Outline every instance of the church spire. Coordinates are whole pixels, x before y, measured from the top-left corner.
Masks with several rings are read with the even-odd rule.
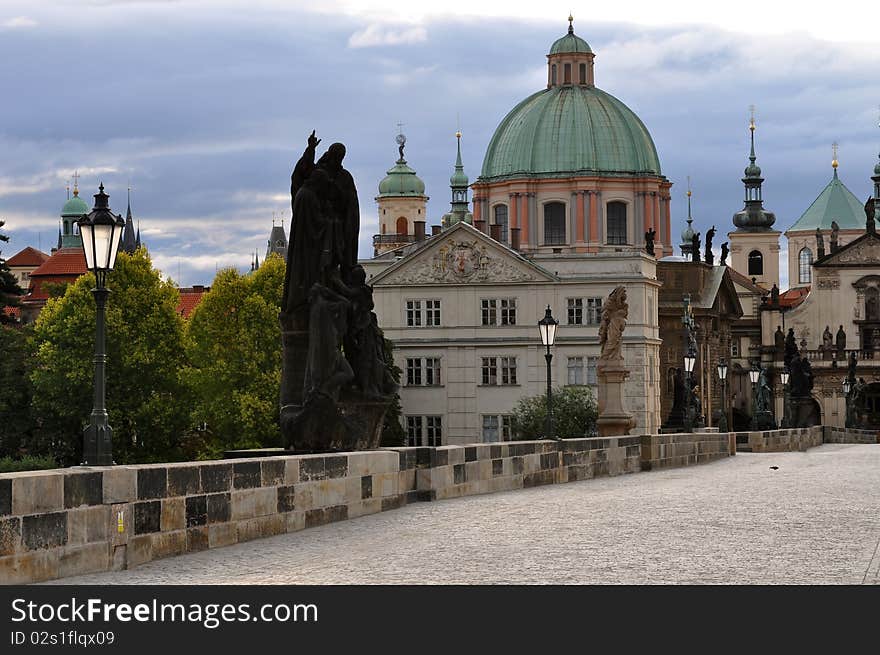
[[[442,218],[441,222],[443,227],[450,227],[456,223],[463,221],[472,224],[474,219],[468,210],[468,191],[469,179],[464,170],[461,153],[461,130],[456,132],[457,146],[457,154],[453,173],[450,179],[450,186],[452,195],[451,204],[451,211]]]
[[[687,178],[687,192],[686,192],[688,204],[687,227],[683,230],[681,235],[682,241],[680,247],[682,255],[689,258],[691,256],[692,248],[692,240],[694,233],[692,226],[692,213],[691,200],[692,192],[691,190],[690,175]]]
[[[756,164],[755,143],[756,124],[755,119],[754,104],[750,108],[749,130],[750,134],[750,148],[749,163],[744,172],[743,182],[745,189],[744,209],[734,215],[733,222],[740,231],[764,231],[769,230],[775,221],[775,214],[763,209],[762,186],[763,181],[761,168]]]
[[[128,201],[126,219],[122,238],[121,249],[125,252],[130,255],[134,254],[138,246],[138,241],[132,216],[130,198],[131,187],[129,185],[128,190]]]

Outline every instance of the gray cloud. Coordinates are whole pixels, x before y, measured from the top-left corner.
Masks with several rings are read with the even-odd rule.
[[[362,215],[361,256],[369,256],[376,223],[375,187],[398,156],[394,136],[400,120],[408,137],[407,158],[427,184],[429,224],[446,212],[459,115],[466,172],[474,181],[493,130],[510,108],[545,82],[545,52],[566,27],[555,22],[511,20],[459,21],[447,19],[397,27],[358,19],[273,10],[204,12],[162,3],[102,3],[79,17],[69,12],[26,12],[37,25],[5,32],[0,44],[0,84],[15,91],[4,105],[4,122],[0,130],[0,211],[14,240],[7,249],[51,243],[69,174],[80,168],[82,195],[89,200],[99,180],[106,184],[114,211],[124,212],[126,186],[133,185],[132,207],[160,267],[184,284],[210,283],[216,266],[248,267],[254,249],[263,256],[273,213],[289,218],[289,174],[312,128],[328,143],[342,140],[348,147],[347,164],[358,183]],[[650,30],[625,24],[596,23],[581,28],[596,53],[596,83],[628,104],[645,122],[655,139],[665,174],[673,181],[673,231],[681,232],[686,214],[685,176],[693,177],[695,226],[702,231],[714,223],[723,242],[732,214],[742,208],[742,174],[748,155],[747,106],[758,107],[757,157],[766,177],[764,198],[783,230],[805,210],[830,178],[830,142],[840,142],[841,177],[859,198],[867,196],[880,135],[875,125],[877,54],[800,35],[752,37],[694,25]]]

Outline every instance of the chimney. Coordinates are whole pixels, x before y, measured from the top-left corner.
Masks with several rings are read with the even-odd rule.
[[[414,221],[415,240],[420,241],[425,240],[426,236],[425,227],[426,224],[425,221]]]
[[[491,238],[497,241],[501,242],[501,230],[502,226],[498,224],[493,224],[489,226],[490,228],[490,234]]]
[[[474,227],[478,230],[484,233],[486,233],[486,221],[484,220],[474,220]]]
[[[511,248],[516,251],[520,251],[520,228],[509,228],[510,236]]]
[[[431,236],[436,236],[440,234],[442,230],[442,226],[440,225],[432,225],[431,228]]]

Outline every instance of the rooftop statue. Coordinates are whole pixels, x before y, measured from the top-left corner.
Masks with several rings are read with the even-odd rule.
[[[728,242],[723,242],[721,246],[720,265],[725,267],[727,257],[729,253]]]
[[[628,315],[628,309],[626,289],[624,286],[618,286],[611,293],[603,305],[601,322],[599,329],[599,338],[601,350],[600,360],[607,360],[622,359],[621,349],[623,333]]]
[[[716,232],[714,224],[706,233],[705,241],[705,245],[704,260],[707,264],[712,265],[714,264],[714,254],[712,251],[712,241]]]

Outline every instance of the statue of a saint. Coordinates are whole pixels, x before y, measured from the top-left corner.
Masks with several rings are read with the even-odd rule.
[[[786,366],[791,366],[791,362],[794,356],[798,354],[799,352],[795,337],[793,328],[789,328],[788,332],[785,339],[785,347],[784,362]]]
[[[818,226],[816,229],[816,236],[817,258],[822,259],[825,255],[824,239],[820,228]]]
[[[649,255],[654,256],[655,254],[654,243],[656,235],[656,232],[654,228],[650,228],[649,230],[645,232],[645,250]]]
[[[770,412],[772,393],[768,384],[765,369],[761,368],[759,379],[757,386],[756,406],[759,413],[764,412]]]
[[[833,350],[833,342],[834,338],[830,330],[830,326],[826,326],[822,336],[822,347],[824,351],[829,351]]]
[[[876,207],[875,204],[875,200],[873,197],[869,197],[864,207],[866,215],[866,233],[876,233],[875,211]]]
[[[691,243],[691,256],[692,262],[700,262],[700,233],[695,231],[692,236]]]
[[[774,283],[771,289],[770,300],[770,304],[774,306],[779,306],[779,290],[778,286]]]
[[[716,232],[714,224],[707,232],[705,238],[704,262],[712,266],[714,263],[714,254],[712,251],[712,242]]]
[[[844,330],[842,325],[840,325],[836,335],[837,358],[840,359],[843,357],[844,352],[846,348],[846,334]]]
[[[776,331],[774,334],[774,343],[776,354],[776,360],[783,355],[785,348],[785,334],[783,333],[781,325],[778,325]]]
[[[725,266],[727,257],[729,253],[728,242],[723,242],[721,246],[720,263],[721,266]]]
[[[621,349],[622,345],[622,335],[628,315],[627,295],[625,286],[617,286],[603,304],[601,321],[598,334],[601,348],[600,355],[600,360],[613,360],[622,359]]]
[[[838,249],[838,244],[839,226],[836,221],[832,221],[831,225],[830,246],[831,253],[835,253]]]

